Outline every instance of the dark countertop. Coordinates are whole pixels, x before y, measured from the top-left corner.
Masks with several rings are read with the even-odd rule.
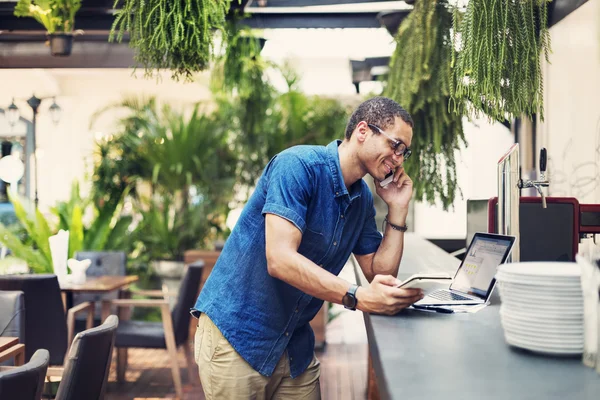
[[[406,310],[394,316],[385,316],[364,314],[369,344],[369,349],[381,399],[398,399],[435,398],[439,396],[449,399],[600,399],[600,376],[594,370],[583,365],[580,356],[558,357],[535,353],[509,346],[504,339],[499,314],[499,305],[496,296],[491,305],[476,313],[444,314]],[[406,234],[405,248],[399,278],[418,272],[454,272],[460,262],[429,242],[413,234]],[[357,278],[364,286],[367,282],[357,266]]]

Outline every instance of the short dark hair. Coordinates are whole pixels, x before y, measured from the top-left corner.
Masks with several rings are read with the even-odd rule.
[[[353,132],[359,122],[364,121],[370,124],[376,125],[382,129],[385,129],[393,125],[397,116],[413,128],[414,123],[409,113],[395,101],[385,97],[379,96],[370,99],[360,104],[351,116],[347,125],[345,133],[346,139],[350,139]]]

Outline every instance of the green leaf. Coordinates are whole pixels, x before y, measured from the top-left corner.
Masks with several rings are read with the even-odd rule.
[[[69,232],[69,258],[73,258],[76,252],[83,250],[84,235],[83,216],[83,212],[81,208],[77,203],[73,207],[72,217]]]
[[[0,225],[0,242],[11,250],[12,254],[16,257],[26,262],[29,268],[30,268],[37,273],[52,273],[53,271],[52,262],[39,251],[34,249],[30,246],[24,245],[18,237],[11,232],[8,228],[1,224]]]

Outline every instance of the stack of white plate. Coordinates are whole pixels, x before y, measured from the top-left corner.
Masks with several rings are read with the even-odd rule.
[[[584,341],[583,316],[583,299],[580,278],[581,273],[580,268],[576,263],[550,262],[522,262],[500,265],[496,277],[502,302],[500,312],[502,325],[507,343],[514,346],[538,352],[553,354],[582,354]]]

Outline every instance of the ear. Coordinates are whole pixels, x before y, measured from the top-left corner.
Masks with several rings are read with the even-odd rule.
[[[360,143],[364,142],[369,134],[371,133],[370,129],[365,121],[360,121],[357,125],[355,129],[353,134]]]

